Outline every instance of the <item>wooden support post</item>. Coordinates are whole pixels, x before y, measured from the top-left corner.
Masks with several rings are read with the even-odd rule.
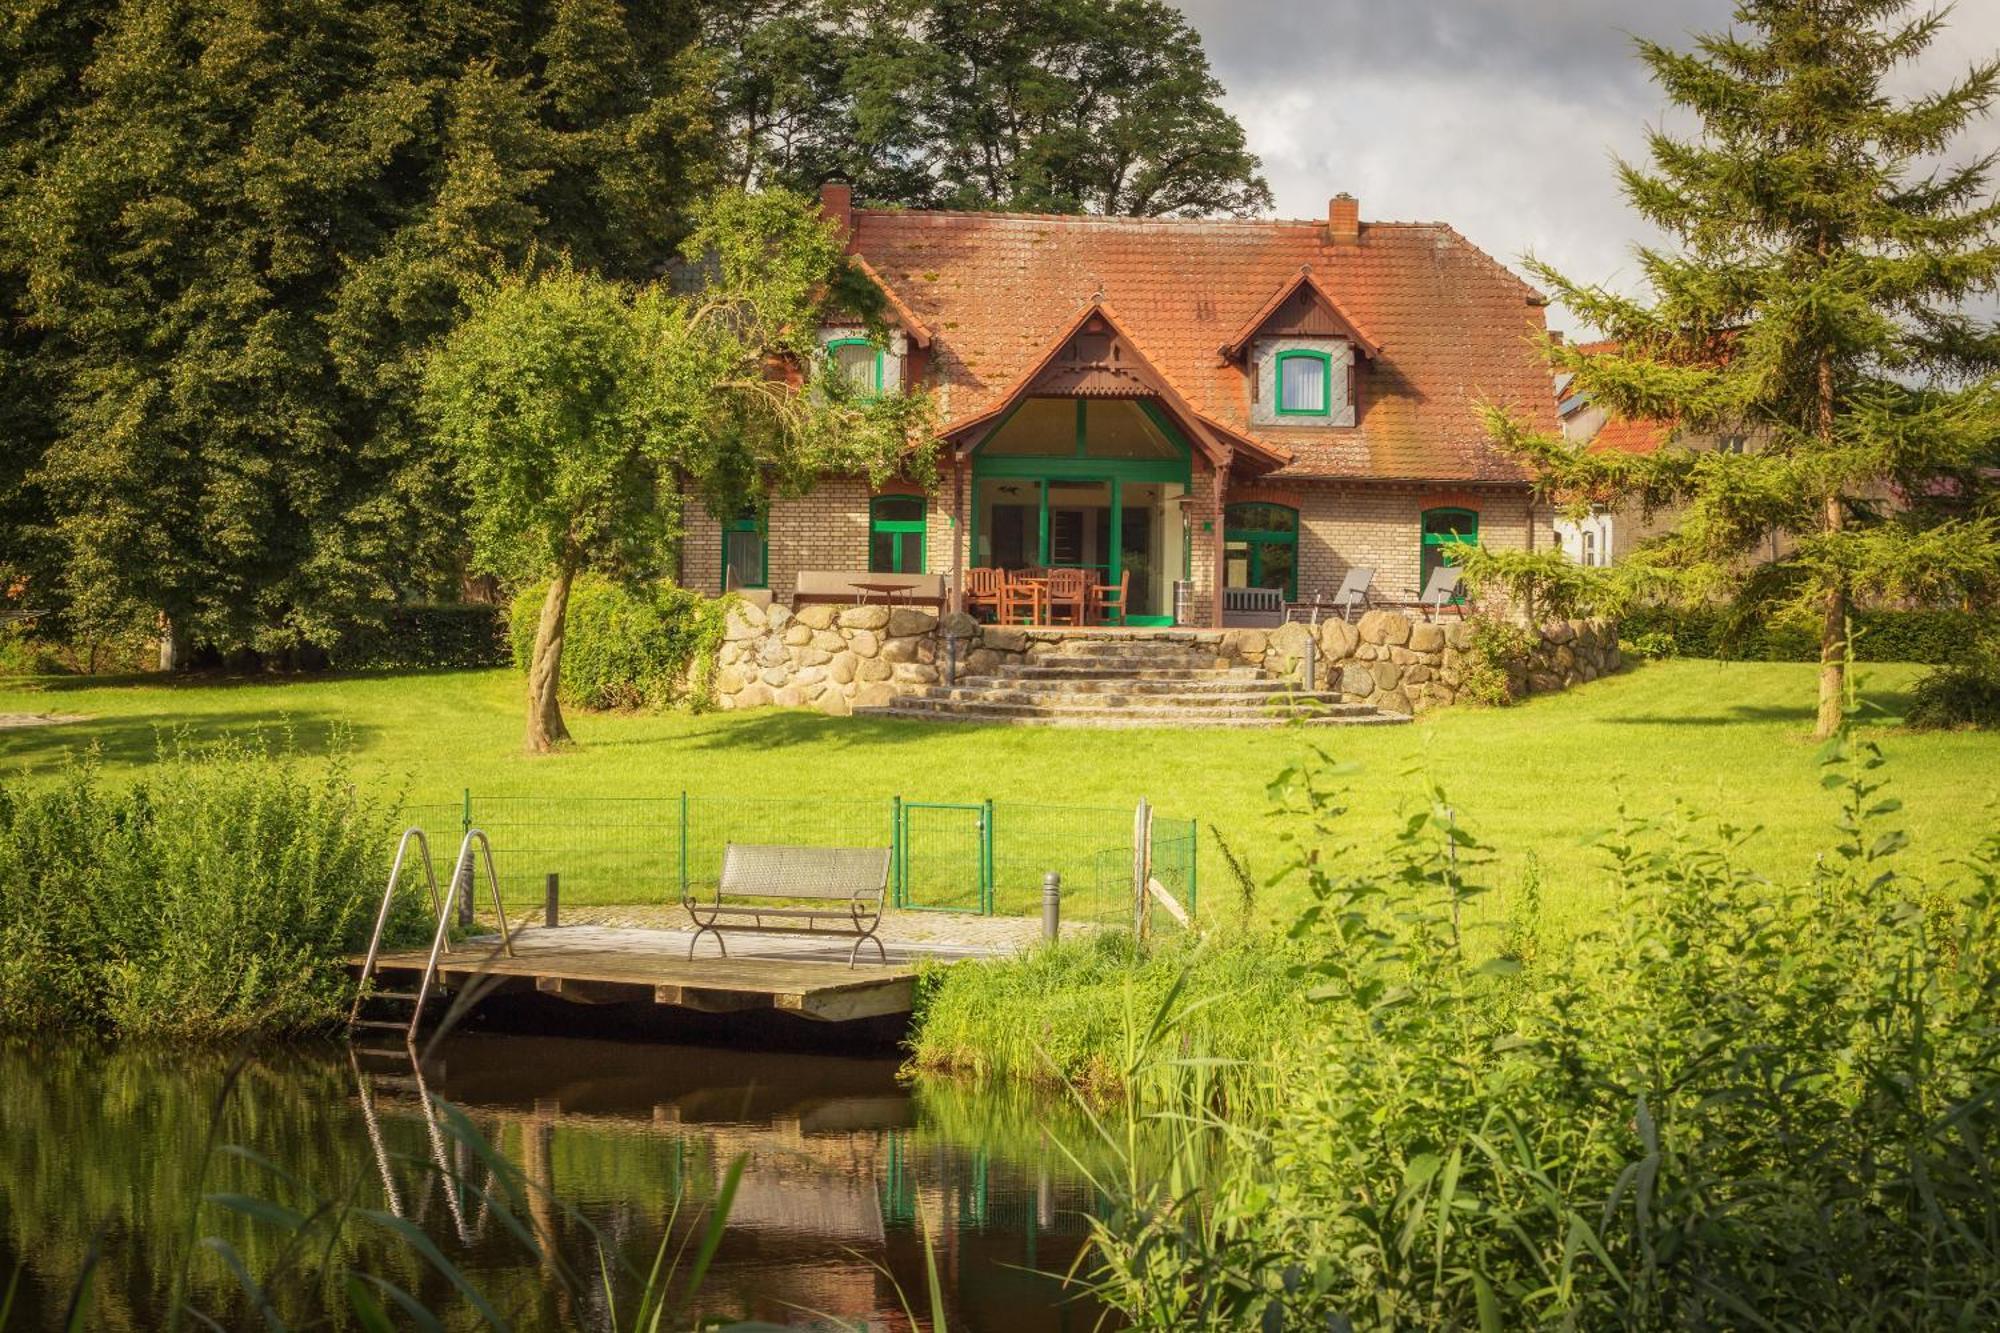
[[[551,872],[546,875],[545,898],[545,926],[550,929],[559,926],[559,873]]]
[[[1150,858],[1152,812],[1148,801],[1142,797],[1136,807],[1133,840],[1133,873],[1134,929],[1136,938],[1143,942],[1148,935],[1150,897],[1147,886],[1151,877]]]

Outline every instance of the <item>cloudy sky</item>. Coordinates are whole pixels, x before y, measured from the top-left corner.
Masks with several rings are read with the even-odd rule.
[[[1690,33],[1727,26],[1732,6],[1727,0],[1176,0],[1204,36],[1212,65],[1266,170],[1280,216],[1321,216],[1329,195],[1343,189],[1359,197],[1363,219],[1448,221],[1510,265],[1530,251],[1574,277],[1630,287],[1635,273],[1628,249],[1635,240],[1654,239],[1630,214],[1616,188],[1611,157],[1643,158],[1643,130],[1662,118],[1663,101],[1632,53],[1634,35],[1685,46]],[[1973,56],[2000,49],[2000,0],[1961,0],[1951,25],[1909,79],[1913,87],[1963,73]],[[1989,120],[1968,143],[2000,148],[2000,119]],[[1552,310],[1552,324],[1569,327],[1567,315]]]

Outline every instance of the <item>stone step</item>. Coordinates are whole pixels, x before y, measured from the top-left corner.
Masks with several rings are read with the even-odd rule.
[[[1225,695],[1195,697],[1102,695],[1072,697],[1001,691],[971,691],[932,686],[921,692],[901,696],[889,706],[893,708],[906,702],[932,707],[1023,711],[1049,715],[1146,714],[1178,716],[1187,714],[1253,716],[1288,713],[1330,713],[1370,711],[1367,705],[1345,702],[1333,694],[1283,696]]]
[[[904,697],[884,709],[855,711],[911,720],[1017,726],[1035,726],[1110,729],[1263,729],[1294,726],[1362,726],[1406,724],[1411,718],[1362,706],[1361,711],[1302,714],[1276,714],[1261,710],[1245,716],[1216,711],[1102,712],[1051,714],[975,705],[954,704]]]
[[[1003,664],[994,668],[991,674],[980,678],[1058,682],[1069,681],[1083,682],[1144,680],[1165,682],[1222,680],[1249,681],[1276,679],[1258,668],[1246,667],[1216,668],[1211,667],[1145,668],[1141,669],[1036,665]]]
[[[1040,677],[961,677],[956,684],[963,691],[1006,691],[1020,695],[1041,695],[1053,700],[1070,695],[1093,698],[1102,695],[1287,695],[1299,688],[1277,677],[1196,677],[1166,681],[1135,681],[1130,677],[1087,677],[1054,682]]]
[[[1241,664],[1210,654],[1165,654],[1148,656],[1103,654],[1065,653],[1046,656],[1035,662],[1018,664],[1027,667],[1125,673],[1138,670],[1223,670],[1236,668]]]

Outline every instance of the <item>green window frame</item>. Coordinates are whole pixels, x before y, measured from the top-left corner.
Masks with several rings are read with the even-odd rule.
[[[720,564],[718,576],[718,591],[728,591],[731,562],[732,538],[748,533],[757,535],[758,576],[755,582],[739,582],[738,588],[767,589],[769,585],[769,553],[768,528],[763,516],[747,515],[722,523],[720,542]]]
[[[1445,562],[1444,549],[1452,545],[1477,545],[1479,518],[1477,511],[1457,506],[1448,506],[1423,510],[1420,516],[1421,547],[1419,588],[1427,584],[1433,572]],[[1454,596],[1454,602],[1462,601],[1464,594],[1462,590]]]
[[[881,396],[884,390],[885,372],[885,350],[872,339],[856,336],[832,338],[824,344],[825,353],[830,364],[837,370],[839,365],[837,354],[841,348],[860,346],[870,349],[874,355],[874,382],[872,390],[865,391],[865,396],[872,398]]]
[[[1293,349],[1279,352],[1274,359],[1273,396],[1276,414],[1283,416],[1330,416],[1332,407],[1332,356],[1328,352],[1309,349]],[[1321,369],[1321,389],[1320,402],[1317,407],[1288,406],[1284,393],[1285,369],[1287,362],[1304,359],[1319,362]]]
[[[926,572],[926,540],[928,513],[927,498],[920,495],[892,494],[873,497],[870,502],[869,547],[869,571],[873,573],[918,574]],[[888,512],[905,512],[911,503],[916,504],[916,517],[889,517]]]
[[[1269,587],[1266,574],[1280,568],[1287,570],[1283,589],[1287,602],[1298,602],[1299,546],[1299,511],[1291,506],[1261,501],[1230,504],[1224,510],[1225,586]],[[1227,584],[1227,549],[1236,546],[1244,547],[1247,584]]]

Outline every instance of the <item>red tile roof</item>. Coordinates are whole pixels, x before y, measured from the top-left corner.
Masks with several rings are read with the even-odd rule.
[[[1544,330],[1542,297],[1446,224],[1365,223],[1358,244],[1332,245],[1319,221],[1190,221],[931,211],[855,210],[852,249],[868,261],[897,301],[934,336],[930,362],[947,427],[989,409],[1045,355],[1052,340],[1094,301],[1110,305],[1146,355],[1206,418],[1295,459],[1274,476],[1523,482],[1527,474],[1488,443],[1476,409],[1487,400],[1508,407],[1541,431],[1556,427],[1547,368],[1532,340]],[[1305,266],[1354,323],[1380,342],[1381,356],[1359,369],[1357,425],[1349,428],[1253,427],[1245,373],[1217,350]]]
[[[1612,417],[1606,420],[1586,444],[1588,452],[1616,452],[1642,455],[1655,453],[1671,434],[1671,423],[1650,419],[1628,419]]]

